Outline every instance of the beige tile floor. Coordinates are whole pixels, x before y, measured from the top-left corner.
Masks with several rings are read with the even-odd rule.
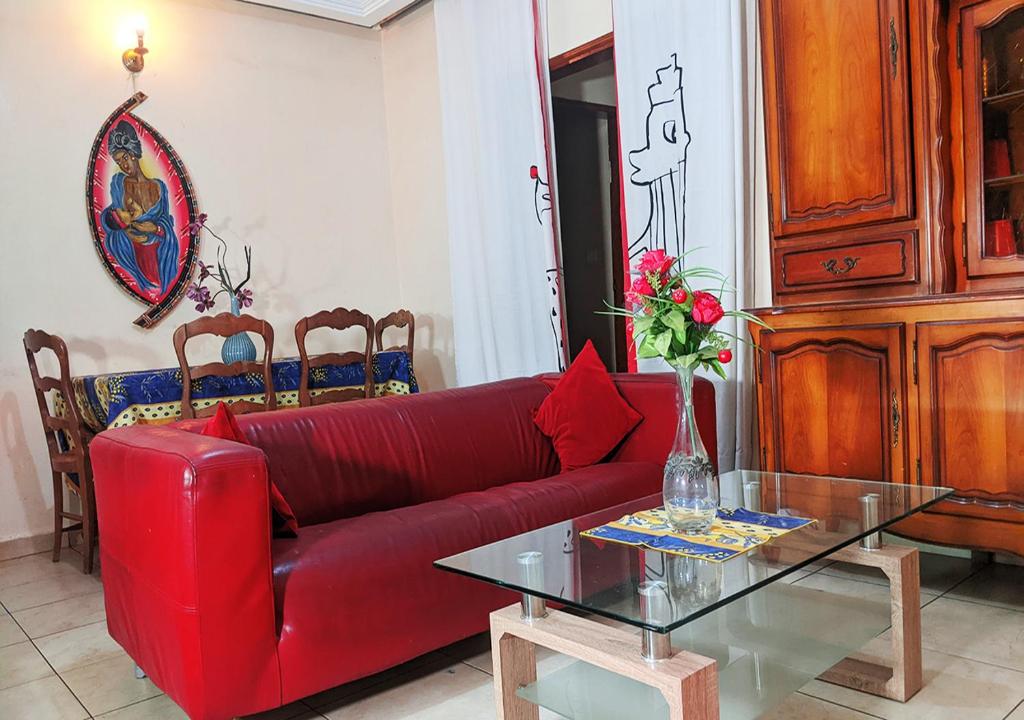
[[[4,720],[182,720],[184,715],[152,682],[134,679],[132,661],[106,634],[100,577],[81,575],[79,555],[68,551],[57,565],[45,554],[0,562],[0,717]],[[905,706],[814,680],[766,717],[772,720],[960,720],[1024,720],[1024,567],[973,564],[968,559],[922,554],[922,621],[926,687]],[[315,695],[285,708],[255,716],[263,720],[470,720],[494,718],[489,641],[483,634],[432,653],[384,673]],[[824,563],[799,576],[797,583],[813,588],[865,598],[885,598],[884,577],[863,568]],[[540,655],[541,673],[558,668],[566,659],[554,654]],[[886,652],[884,633],[864,650]],[[558,716],[541,713],[545,720]]]

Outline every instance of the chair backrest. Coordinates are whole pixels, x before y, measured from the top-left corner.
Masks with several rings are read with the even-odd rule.
[[[245,314],[238,316],[226,312],[213,316],[202,317],[179,326],[175,331],[173,339],[176,354],[181,368],[183,387],[181,417],[187,419],[212,415],[216,409],[216,403],[209,407],[197,410],[192,407],[192,381],[210,376],[228,377],[251,373],[262,375],[264,386],[264,403],[241,400],[231,403],[232,413],[239,414],[276,409],[276,398],[273,384],[271,368],[274,335],[272,327],[266,321]],[[241,332],[252,332],[262,337],[264,344],[264,353],[262,361],[242,361],[229,364],[222,362],[214,362],[192,367],[188,362],[185,350],[186,341],[201,335],[214,335],[226,338]]]
[[[86,453],[86,440],[79,409],[76,402],[72,385],[66,343],[59,337],[39,330],[31,329],[25,333],[23,340],[30,372],[49,451],[52,469],[56,472],[78,472]],[[48,349],[56,356],[59,366],[59,377],[40,376],[36,355],[43,349]],[[57,404],[63,400],[63,413],[57,414]],[[48,398],[49,392],[54,394]]]
[[[402,351],[408,354],[411,366],[414,343],[415,320],[413,314],[404,308],[390,313],[377,321],[375,328],[376,343],[378,352],[385,351]],[[388,327],[403,328],[408,327],[407,344],[385,348],[383,344],[383,333]]]
[[[321,404],[374,397],[374,385],[372,348],[374,322],[369,315],[356,309],[339,308],[324,310],[299,320],[295,327],[295,335],[301,362],[299,394],[299,404],[304,407]],[[327,353],[310,357],[306,349],[306,335],[312,330],[319,328],[330,328],[336,330],[343,330],[351,327],[362,327],[366,334],[365,344],[362,351],[350,351],[342,353]],[[364,383],[362,388],[350,388],[324,391],[312,397],[309,384],[311,368],[333,365],[346,365],[357,362],[362,363],[364,368]]]

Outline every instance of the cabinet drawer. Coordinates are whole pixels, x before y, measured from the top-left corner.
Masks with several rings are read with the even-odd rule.
[[[774,260],[779,294],[873,285],[916,282],[917,232],[910,230],[856,243],[778,247],[774,248]]]

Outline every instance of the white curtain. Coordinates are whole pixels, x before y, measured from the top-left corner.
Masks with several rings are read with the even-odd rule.
[[[563,355],[561,293],[549,179],[552,160],[546,119],[550,114],[550,93],[545,34],[546,8],[544,0],[436,0],[435,8],[445,156],[457,382],[460,386],[560,369]]]
[[[627,243],[632,262],[645,249],[661,248],[673,255],[700,248],[688,257],[687,264],[713,267],[729,277],[737,293],[723,297],[726,309],[749,308],[762,299],[768,267],[755,263],[755,254],[767,244],[767,207],[760,125],[760,79],[756,0],[612,0]],[[729,381],[711,376],[716,385],[720,469],[756,468],[753,352],[743,343],[734,343],[734,361],[727,367]],[[726,318],[719,327],[747,339],[745,324]],[[669,369],[660,361],[639,360],[640,371]]]

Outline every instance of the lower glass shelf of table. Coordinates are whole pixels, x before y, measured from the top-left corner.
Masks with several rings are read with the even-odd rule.
[[[769,711],[787,697],[886,630],[890,624],[890,603],[853,598],[795,585],[770,585],[672,632],[672,647],[715,659],[718,671],[720,717],[724,720],[752,720]],[[658,689],[579,660],[516,690],[519,697],[571,720],[668,720],[670,709]]]

